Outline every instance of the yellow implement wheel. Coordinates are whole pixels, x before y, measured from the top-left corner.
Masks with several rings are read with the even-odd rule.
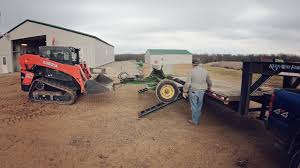
[[[175,93],[175,91],[173,87],[171,85],[167,84],[163,86],[162,87],[160,91],[161,96],[165,99],[169,99],[173,97]]]
[[[166,79],[159,82],[156,88],[156,95],[159,101],[162,102],[169,102],[174,100],[178,97],[179,91],[177,86],[176,83],[170,80],[166,80]]]

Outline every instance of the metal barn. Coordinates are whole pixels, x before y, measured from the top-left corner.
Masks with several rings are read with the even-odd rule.
[[[170,74],[178,74],[176,70],[180,70],[185,73],[186,73],[191,69],[192,59],[192,55],[189,51],[185,50],[165,49],[148,49],[145,54],[145,59],[146,69],[148,69],[148,71],[151,71],[152,67],[159,69],[162,68],[165,73]],[[179,75],[183,75],[185,74],[181,74]]]
[[[95,36],[80,32],[57,26],[49,24],[31,20],[25,20],[25,21],[16,26],[0,37],[0,73],[4,73],[13,72],[19,71],[18,57],[23,54],[28,53],[34,54],[38,54],[38,50],[39,46],[53,46],[51,45],[60,46],[71,46],[76,48],[80,48],[80,53],[82,60],[86,61],[88,65],[92,68],[98,67],[103,65],[114,61],[114,46],[106,42]]]

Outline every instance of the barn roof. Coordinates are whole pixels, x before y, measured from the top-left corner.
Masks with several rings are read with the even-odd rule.
[[[0,39],[6,34],[10,33],[11,32],[20,26],[27,22],[30,22],[42,25],[51,27],[59,29],[66,31],[67,31],[78,34],[85,36],[90,37],[102,42],[111,46],[114,47],[114,46],[103,40],[95,36],[81,32],[73,30],[67,28],[61,27],[54,25],[46,23],[41,22],[28,19],[27,19],[16,26],[3,35],[1,37],[0,35]]]
[[[150,53],[150,55],[192,55],[189,51],[185,50],[168,49],[167,49],[149,49],[146,51]]]

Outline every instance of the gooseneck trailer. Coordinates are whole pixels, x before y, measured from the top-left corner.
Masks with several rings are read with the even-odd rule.
[[[266,116],[266,112],[268,109],[268,105],[271,97],[272,91],[264,91],[259,88],[273,76],[283,76],[282,88],[297,88],[300,83],[300,63],[292,63],[270,62],[243,62],[242,73],[242,78],[240,90],[240,94],[232,95],[227,95],[213,90],[205,92],[205,99],[210,99],[240,113],[243,116],[251,112],[260,113],[259,119],[264,119]],[[148,86],[138,91],[139,94],[143,93],[149,90],[155,90],[159,103],[143,110],[138,113],[138,117],[143,117],[149,114],[157,111],[182,99],[182,91],[184,83],[186,82],[181,79],[170,76],[166,76],[161,70],[154,70],[148,78],[147,80],[143,79],[137,79],[142,83],[147,83]],[[127,83],[136,79],[123,78],[120,83]],[[250,101],[253,101],[259,104],[259,107],[250,107]],[[259,77],[254,81],[254,74],[259,75]]]

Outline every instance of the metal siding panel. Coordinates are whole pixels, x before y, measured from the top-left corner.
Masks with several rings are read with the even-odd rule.
[[[145,54],[145,62],[146,64],[150,64],[151,60],[150,58],[150,54],[148,50]]]
[[[82,60],[87,62],[88,65],[94,66],[95,64],[95,59],[94,61],[95,55],[95,47],[94,42],[96,39],[71,32],[51,27],[34,23],[28,22],[26,22],[18,28],[11,32],[11,38],[13,39],[17,39],[30,37],[40,35],[46,35],[47,45],[52,45],[52,41],[54,37],[55,39],[55,45],[58,46],[70,46],[78,48],[82,49],[81,50],[81,56],[80,56]]]
[[[148,60],[148,56],[147,51],[144,56],[144,61],[146,64],[149,63]]]
[[[151,58],[151,62],[149,62],[153,65],[162,65],[162,58],[164,58],[160,55],[151,55],[150,58]]]
[[[7,63],[6,68],[8,72],[13,72],[12,56],[12,50],[11,41],[9,40],[5,37],[0,39],[0,56],[5,56],[7,60]]]
[[[164,64],[192,64],[192,55],[152,55],[148,56],[150,57],[150,64],[155,64],[155,61],[157,61],[159,65]]]
[[[163,55],[164,61],[162,61],[166,64],[192,64],[192,55]]]
[[[103,43],[93,38],[85,36],[75,33],[55,28],[51,27],[30,22],[27,22],[22,25],[13,31],[9,33],[10,39],[5,45],[1,44],[5,38],[0,39],[0,54],[6,54],[8,60],[10,72],[12,72],[13,67],[12,62],[11,44],[11,40],[26,38],[36,36],[42,35],[46,35],[46,44],[51,46],[53,38],[55,38],[55,46],[70,46],[82,49],[80,53],[83,61],[86,61],[89,66],[93,67],[97,66],[102,65],[101,62],[105,63],[114,62],[114,55],[113,47]],[[108,54],[103,56],[104,60],[99,57],[98,53],[99,51],[100,55],[104,54],[100,52],[106,47],[108,48]]]
[[[109,63],[114,62],[114,47],[111,46],[96,40],[95,41],[95,67],[98,67]]]

